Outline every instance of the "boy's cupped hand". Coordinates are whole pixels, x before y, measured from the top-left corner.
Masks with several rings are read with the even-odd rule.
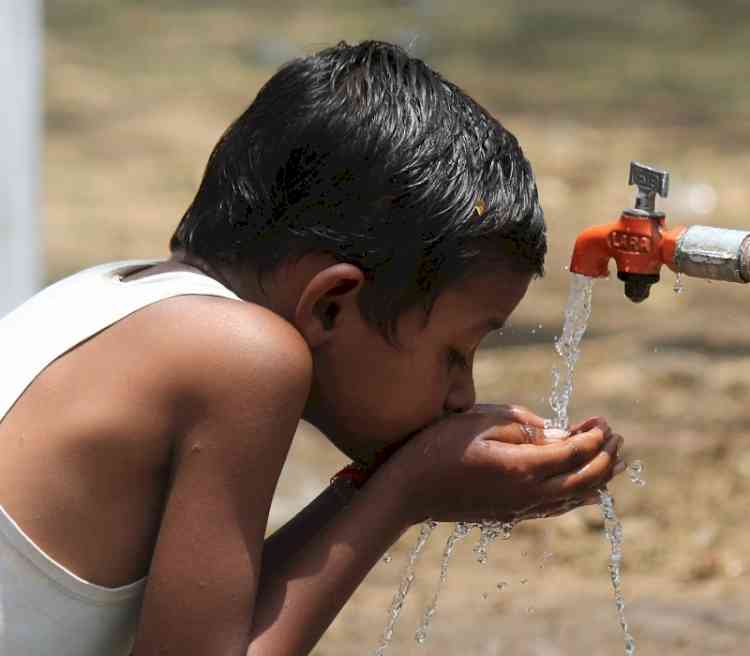
[[[617,454],[624,440],[613,432],[604,418],[594,417],[571,427],[569,436],[556,429],[544,430],[544,420],[527,409],[517,406],[483,404],[474,406],[470,411],[441,419],[419,432],[384,465],[404,486],[404,500],[415,523],[428,517],[438,521],[471,521],[490,520],[516,522],[525,519],[557,515],[579,506],[599,502],[598,490],[626,467]]]

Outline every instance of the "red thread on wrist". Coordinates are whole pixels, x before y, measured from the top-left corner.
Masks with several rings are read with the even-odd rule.
[[[357,489],[361,488],[369,478],[372,472],[368,471],[368,469],[359,463],[353,462],[343,468],[331,478],[331,485],[339,481],[345,481],[353,487]]]

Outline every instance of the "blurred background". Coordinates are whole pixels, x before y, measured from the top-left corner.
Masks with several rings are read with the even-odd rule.
[[[554,356],[553,339],[560,331],[569,282],[566,269],[576,234],[587,225],[611,221],[634,200],[634,189],[627,186],[628,164],[633,158],[672,171],[671,198],[658,202],[672,224],[694,223],[750,229],[750,88],[749,80],[750,4],[743,0],[461,0],[266,2],[231,0],[50,0],[44,4],[44,96],[41,206],[45,283],[92,264],[118,259],[166,256],[168,238],[194,193],[212,145],[282,62],[338,42],[376,38],[398,42],[474,96],[518,137],[534,167],[550,230],[547,275],[536,282],[507,329],[484,344],[475,367],[479,400],[523,403],[546,415]],[[636,487],[623,476],[610,486],[624,525],[624,589],[628,617],[641,654],[746,654],[750,621],[750,287],[686,278],[683,294],[673,292],[674,276],[665,269],[649,300],[638,306],[627,300],[616,277],[595,284],[592,317],[577,372],[571,414],[574,419],[602,413],[627,440],[626,457],[643,461],[646,487]],[[389,653],[507,655],[619,654],[623,648],[607,571],[607,550],[598,508],[586,508],[560,518],[519,525],[510,540],[493,544],[487,565],[475,562],[476,534],[458,547],[428,642],[419,647],[412,635],[437,581],[441,551],[450,527],[439,528],[426,551]],[[416,532],[409,532],[391,551],[392,560],[377,566],[316,648],[317,656],[354,656],[373,652]],[[304,425],[300,430],[272,512],[272,528],[283,522],[320,490],[344,460],[319,434]]]

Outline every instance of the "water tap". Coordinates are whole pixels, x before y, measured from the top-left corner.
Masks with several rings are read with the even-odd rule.
[[[659,281],[662,265],[689,276],[745,283],[750,281],[750,232],[703,226],[678,226],[667,230],[664,212],[656,210],[656,196],[667,197],[669,190],[669,172],[636,162],[630,162],[629,184],[638,187],[634,207],[623,210],[619,219],[613,223],[593,226],[580,233],[575,244],[569,271],[593,277],[607,277],[610,258],[616,261],[618,279],[625,282],[625,295],[634,302],[641,302],[649,296],[650,286]]]

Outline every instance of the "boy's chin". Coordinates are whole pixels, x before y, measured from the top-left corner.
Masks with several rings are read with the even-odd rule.
[[[340,452],[353,461],[364,464],[368,464],[374,461],[378,452],[388,445],[372,445],[352,444],[351,441],[342,436],[330,435],[325,436]]]

